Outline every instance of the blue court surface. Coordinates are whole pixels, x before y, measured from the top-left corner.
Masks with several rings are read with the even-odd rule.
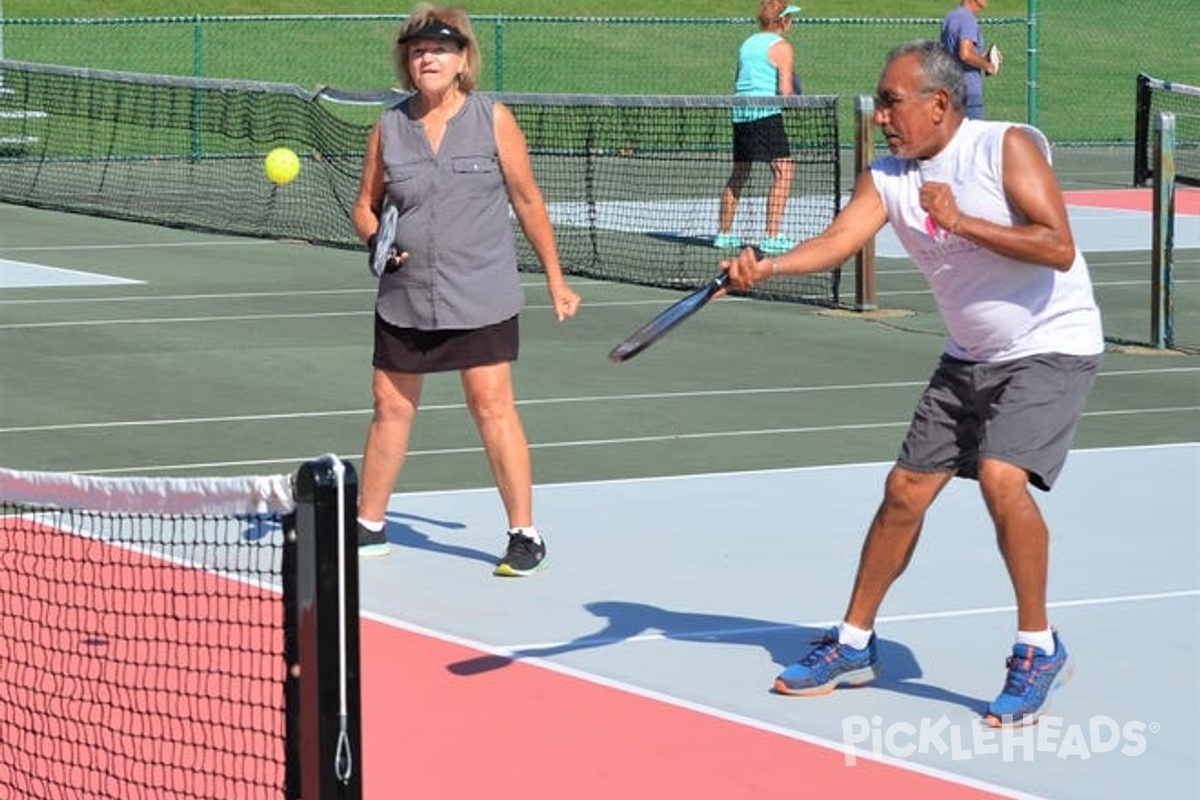
[[[1075,674],[1039,725],[1002,735],[976,724],[983,707],[1001,688],[1016,621],[1010,585],[974,482],[953,481],[932,509],[913,562],[888,596],[877,624],[883,673],[875,684],[821,698],[783,698],[768,691],[774,675],[844,612],[860,545],[889,464],[872,464],[541,486],[536,490],[537,518],[550,539],[550,567],[529,580],[495,579],[489,573],[501,545],[502,510],[493,490],[395,494],[389,514],[390,556],[360,561],[363,614],[381,622],[474,648],[480,656],[445,667],[456,674],[476,675],[520,660],[602,684],[844,753],[848,762],[873,759],[1007,796],[1064,800],[1138,796],[1200,797],[1195,757],[1200,750],[1200,630],[1200,444],[1088,450],[1074,452],[1055,491],[1037,495],[1052,532],[1050,614],[1076,664]]]
[[[1011,590],[976,485],[954,481],[934,506],[912,564],[891,591],[878,620],[883,676],[872,685],[810,700],[771,694],[774,676],[844,613],[863,537],[915,400],[942,346],[943,330],[923,277],[880,245],[879,315],[835,314],[796,304],[721,299],[632,363],[615,366],[604,357],[614,344],[679,296],[678,292],[572,278],[585,303],[569,324],[553,320],[541,275],[528,275],[517,392],[537,475],[535,518],[550,540],[550,568],[530,579],[493,578],[505,520],[455,376],[430,381],[389,519],[390,557],[362,560],[364,777],[372,800],[402,797],[576,800],[683,796],[696,800],[823,795],[931,800],[995,797],[1094,800],[1138,796],[1200,797],[1196,758],[1200,750],[1200,463],[1196,307],[1200,208],[1182,191],[1176,220],[1174,349],[1149,348],[1149,192],[1090,192],[1090,185],[1123,186],[1129,173],[1079,179],[1068,202],[1080,244],[1087,254],[1110,345],[1062,479],[1051,494],[1037,494],[1052,530],[1050,614],[1077,665],[1041,724],[1012,736],[982,730],[976,720],[1002,686],[1016,621]],[[274,474],[329,451],[358,464],[369,415],[373,286],[359,252],[212,235],[0,205],[0,353],[0,446],[5,467],[118,476]]]

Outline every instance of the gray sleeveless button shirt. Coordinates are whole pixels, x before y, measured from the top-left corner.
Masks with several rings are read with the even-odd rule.
[[[409,256],[402,268],[381,277],[376,307],[381,318],[395,326],[428,330],[478,328],[508,319],[518,313],[525,302],[519,274],[506,188],[500,168],[493,123],[493,100],[471,93],[462,108],[449,121],[438,152],[433,152],[422,123],[412,118],[407,99],[380,117],[381,149],[387,194],[399,212],[396,242]]]

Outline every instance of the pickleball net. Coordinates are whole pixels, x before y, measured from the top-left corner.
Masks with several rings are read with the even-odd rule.
[[[310,91],[292,85],[146,75],[0,60],[6,91],[0,98],[0,201],[205,231],[305,241],[326,246],[361,248],[350,223],[368,134],[381,110],[404,96],[396,91],[350,92],[325,87]],[[770,98],[499,94],[524,129],[536,176],[544,194],[566,273],[583,277],[683,289],[706,284],[729,251],[714,250],[719,198],[732,167],[732,108],[738,105],[778,105],[783,115],[796,171],[780,234],[797,241],[820,232],[839,211],[841,198],[837,97],[829,96]],[[754,295],[823,304],[838,303],[839,272],[804,277],[790,276],[755,287]],[[772,177],[767,164],[758,164],[750,176],[734,232],[750,245],[765,238],[765,199]],[[263,156],[276,146],[288,146],[300,155],[303,167],[297,180],[280,188],[263,176]],[[518,233],[520,268],[536,272],[537,260]]]
[[[1144,186],[1155,177],[1154,160],[1155,137],[1154,120],[1165,111],[1175,117],[1175,179],[1181,184],[1200,187],[1200,87],[1152,77],[1141,73],[1137,78],[1134,154],[1134,185]]]
[[[331,456],[302,465],[295,474],[230,478],[112,478],[0,469],[0,716],[6,723],[0,743],[0,797],[173,798],[361,798],[358,690],[357,577],[353,514],[353,473]],[[320,708],[322,692],[339,701]]]
[[[1172,348],[1191,353],[1196,352],[1194,332],[1190,337],[1186,328],[1196,317],[1182,306],[1190,295],[1180,290],[1186,279],[1176,279],[1175,230],[1189,216],[1177,207],[1177,186],[1200,187],[1200,87],[1155,78],[1141,73],[1137,81],[1134,163],[1134,185],[1139,186],[1153,185],[1151,242],[1150,319],[1149,344],[1157,348]]]

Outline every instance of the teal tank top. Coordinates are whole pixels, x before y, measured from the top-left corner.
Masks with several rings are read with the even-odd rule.
[[[739,48],[737,73],[735,83],[735,94],[739,96],[759,96],[772,97],[778,95],[778,71],[768,58],[768,49],[783,38],[777,33],[760,31],[747,38]],[[778,108],[760,107],[733,108],[733,122],[750,121],[781,113]]]

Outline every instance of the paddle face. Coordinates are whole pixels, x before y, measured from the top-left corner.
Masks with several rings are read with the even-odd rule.
[[[666,309],[615,347],[609,354],[610,361],[622,362],[630,359],[660,339],[705,305],[728,281],[728,273],[722,272],[709,283],[678,301]]]
[[[997,45],[993,44],[986,49],[985,56],[995,69],[997,74],[1003,61],[1003,55]]]
[[[372,274],[377,278],[382,276],[385,272],[397,267],[394,258],[398,252],[395,242],[396,231],[398,219],[398,211],[389,201],[385,201],[375,238],[374,250],[371,254],[370,266]]]

